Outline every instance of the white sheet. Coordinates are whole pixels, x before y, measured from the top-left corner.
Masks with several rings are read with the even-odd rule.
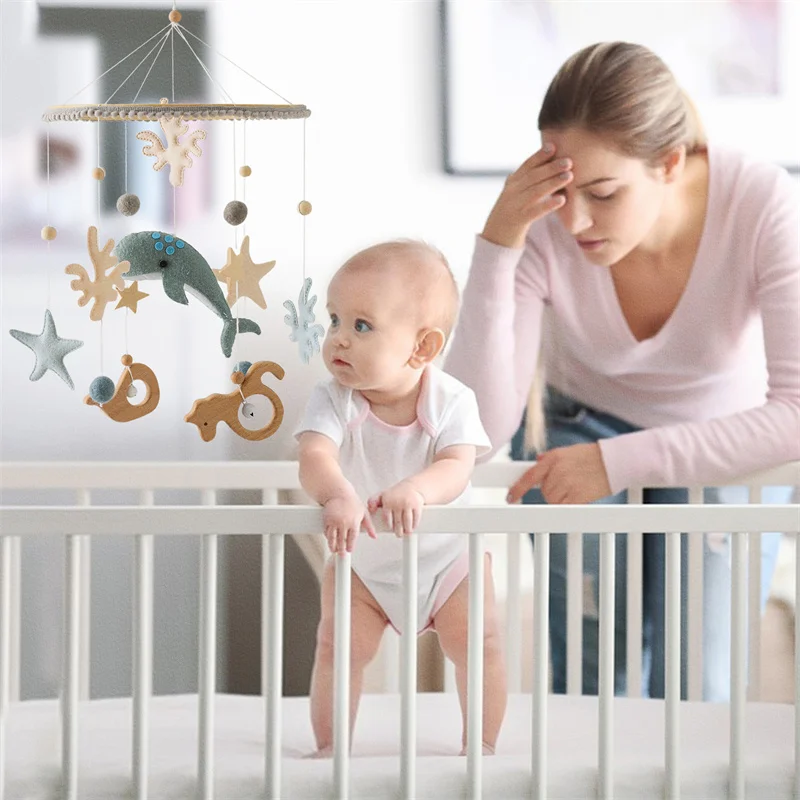
[[[57,701],[30,701],[11,705],[8,718],[7,795],[8,800],[54,800],[60,797],[60,731]],[[131,699],[89,701],[81,705],[79,791],[80,800],[108,800],[131,797]],[[263,799],[265,722],[263,700],[257,697],[218,695],[216,699],[216,797],[222,800]],[[597,769],[597,698],[556,696],[549,701],[549,796],[555,800],[594,798]],[[618,699],[615,704],[616,800],[663,797],[664,704],[658,701]],[[154,697],[151,708],[151,756],[150,797],[162,800],[195,797],[197,754],[197,696]],[[396,797],[399,769],[400,697],[370,694],[364,697],[354,737],[350,795],[357,800]],[[418,798],[462,798],[465,785],[466,759],[457,756],[460,746],[460,716],[456,695],[423,694],[418,700]],[[720,705],[689,703],[682,705],[682,797],[688,800],[727,798],[728,708]],[[750,704],[747,713],[747,795],[751,797],[779,800],[792,797],[794,707],[769,704]],[[484,798],[530,798],[531,705],[529,696],[513,696],[495,756],[484,759]],[[332,762],[300,759],[313,745],[306,698],[286,698],[283,708],[284,751],[283,768],[283,797],[293,800],[332,797]]]

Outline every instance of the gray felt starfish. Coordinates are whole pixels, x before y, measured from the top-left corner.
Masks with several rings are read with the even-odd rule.
[[[46,309],[42,333],[37,335],[16,330],[10,330],[10,334],[17,340],[32,350],[36,356],[35,366],[30,376],[30,381],[35,381],[41,378],[48,369],[52,371],[64,380],[70,388],[74,390],[74,384],[63,362],[66,355],[84,345],[80,340],[63,339],[58,337],[51,311]]]

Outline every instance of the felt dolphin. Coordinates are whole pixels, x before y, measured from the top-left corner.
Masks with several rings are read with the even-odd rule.
[[[169,298],[180,304],[188,304],[186,288],[224,321],[220,342],[225,357],[230,357],[237,332],[261,333],[259,325],[250,319],[234,319],[217,279],[205,258],[187,242],[167,233],[156,231],[142,231],[127,235],[118,242],[115,249],[118,259],[129,261],[130,266],[125,278],[154,279],[161,278],[164,291]]]

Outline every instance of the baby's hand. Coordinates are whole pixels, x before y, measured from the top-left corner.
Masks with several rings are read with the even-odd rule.
[[[356,493],[333,497],[324,504],[323,513],[324,533],[328,542],[330,552],[341,554],[352,551],[356,539],[362,527],[373,538],[377,538],[369,512]]]
[[[388,528],[392,529],[397,537],[410,534],[418,526],[425,501],[425,497],[408,482],[403,481],[378,495],[374,496],[368,500],[368,511],[373,514],[379,508],[383,508],[383,517]]]

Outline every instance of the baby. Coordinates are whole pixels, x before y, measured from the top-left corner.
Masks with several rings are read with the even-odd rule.
[[[476,456],[491,449],[471,390],[433,365],[454,325],[458,307],[458,289],[443,254],[422,243],[402,241],[379,244],[357,253],[336,272],[327,290],[330,325],[323,347],[324,362],[332,377],[315,387],[295,434],[299,440],[300,483],[323,508],[324,531],[331,553],[352,552],[351,733],[358,706],[365,666],[375,657],[386,625],[402,630],[402,536],[411,534],[419,523],[423,505],[465,503]],[[422,534],[419,541],[418,631],[435,630],[445,655],[454,662],[463,722],[462,747],[466,748],[467,627],[468,613],[468,540],[465,534]],[[322,580],[321,613],[311,685],[311,716],[319,757],[332,753],[333,632],[334,628],[334,564],[329,558]],[[489,554],[485,556],[483,752],[493,753],[506,706],[506,680],[496,612]],[[380,512],[391,534],[377,535],[371,517]],[[370,538],[357,539],[362,528]]]

